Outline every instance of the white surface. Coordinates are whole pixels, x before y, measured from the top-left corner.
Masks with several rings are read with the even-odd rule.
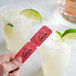
[[[22,5],[23,6],[27,4],[28,4],[30,8],[33,8],[39,11],[41,14],[43,18],[43,24],[55,25],[59,23],[57,21],[54,14],[57,7],[56,5],[57,3],[56,2],[58,1],[55,0],[0,0],[0,7],[2,7],[4,5],[8,5],[8,3],[13,3],[11,2],[16,3],[18,3],[20,1],[20,2]],[[35,51],[27,61],[26,61],[21,69],[22,69],[21,72],[20,76],[43,76],[43,74],[41,66],[41,63],[39,51],[38,49],[37,51]],[[71,53],[70,62],[66,72],[65,71],[65,76],[76,76],[76,53],[75,49],[76,49],[74,45]],[[2,28],[0,23],[0,54],[11,53],[7,51],[6,45],[4,40]],[[1,24],[1,19],[0,22]]]

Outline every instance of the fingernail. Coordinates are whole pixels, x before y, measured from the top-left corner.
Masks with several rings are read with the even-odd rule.
[[[16,59],[18,62],[22,62],[22,58],[21,57],[17,57]]]

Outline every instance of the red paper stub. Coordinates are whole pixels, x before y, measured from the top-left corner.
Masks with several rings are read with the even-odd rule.
[[[15,58],[20,57],[22,58],[22,63],[24,63],[28,58],[37,48],[37,47],[41,45],[45,40],[52,32],[52,30],[46,26],[43,26],[31,39],[31,41],[26,43],[20,51],[16,54]]]
[[[53,31],[46,26],[44,26],[31,38],[31,42],[35,44],[36,46],[40,46],[45,40],[52,32]]]
[[[22,63],[24,63],[32,53],[36,50],[36,46],[31,42],[27,42],[29,43],[26,43],[22,49],[17,53],[15,57],[18,58],[16,57],[21,57],[22,59]]]

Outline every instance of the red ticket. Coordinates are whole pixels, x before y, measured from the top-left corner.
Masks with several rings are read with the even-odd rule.
[[[17,53],[15,57],[17,58],[18,57],[22,57],[22,63],[24,63],[31,54],[36,50],[36,46],[31,42],[27,42],[29,43],[26,43],[22,49]]]
[[[41,45],[44,41],[52,32],[52,30],[46,26],[43,26],[31,39],[31,41],[26,43],[20,51],[16,54],[15,58],[20,57],[22,57],[22,63],[24,63],[28,58],[37,48],[37,47]]]
[[[31,38],[31,42],[35,44],[36,46],[40,46],[44,41],[52,32],[53,31],[46,26],[44,26]]]

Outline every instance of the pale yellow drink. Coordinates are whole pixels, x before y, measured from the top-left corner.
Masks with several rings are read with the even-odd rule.
[[[49,38],[41,45],[40,50],[42,62],[43,72],[44,72],[44,76],[61,76],[65,75],[63,74],[66,70],[67,64],[68,66],[69,57],[71,49],[70,45],[67,44],[63,42],[51,39],[52,38]]]
[[[1,13],[3,14],[1,14],[3,29],[5,34],[5,38],[8,50],[15,52],[18,52],[29,40],[30,42],[30,39],[34,33],[35,29],[36,31],[37,29],[33,27],[39,26],[37,25],[40,24],[42,21],[42,19],[39,13],[40,12],[35,11],[37,10],[31,9],[10,9],[8,10],[7,10]]]
[[[23,10],[16,9],[12,9],[14,10],[9,10],[5,12],[0,16],[2,17],[3,29],[5,34],[5,38],[8,50],[15,52],[19,51],[24,45],[28,40],[29,42],[29,36],[32,25],[32,19],[29,19],[19,13]],[[9,26],[11,23],[13,26],[14,27]]]

